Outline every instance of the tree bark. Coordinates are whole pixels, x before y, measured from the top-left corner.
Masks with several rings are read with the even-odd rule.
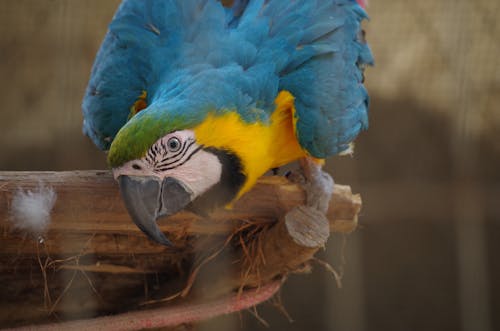
[[[131,221],[121,200],[117,184],[108,171],[75,171],[71,172],[0,172],[0,280],[13,290],[0,293],[9,305],[26,304],[27,299],[14,294],[35,287],[30,302],[33,306],[29,321],[41,321],[46,313],[63,313],[70,318],[82,315],[82,307],[76,303],[59,305],[59,300],[72,287],[92,287],[95,294],[106,298],[104,303],[97,300],[89,315],[124,311],[149,299],[160,298],[176,292],[186,297],[192,285],[210,264],[218,259],[221,252],[230,250],[229,263],[233,269],[222,278],[220,270],[214,274],[216,281],[205,282],[212,289],[206,297],[219,297],[233,290],[263,285],[303,267],[326,242],[329,232],[349,233],[355,229],[361,205],[360,195],[352,194],[349,186],[336,185],[326,218],[304,212],[305,194],[301,188],[282,177],[264,177],[229,210],[217,210],[205,217],[188,212],[182,212],[159,221],[161,230],[167,232],[175,245],[174,249],[150,242]],[[51,220],[47,230],[40,239],[15,230],[10,208],[13,195],[19,190],[34,190],[42,184],[55,190],[58,198],[50,215]],[[150,281],[147,275],[165,277],[167,285],[156,291],[147,288]],[[61,282],[58,274],[76,272],[85,276],[81,279]],[[16,325],[16,319],[3,314],[0,304],[0,322]],[[137,290],[135,296],[122,292],[125,287]],[[45,307],[45,312],[39,309]]]
[[[120,197],[118,186],[108,171],[73,171],[71,172],[0,172],[0,227],[3,231],[0,239],[2,243],[1,255],[22,254],[36,254],[34,247],[20,244],[24,234],[13,231],[9,213],[13,194],[19,189],[34,190],[42,183],[53,188],[57,195],[57,201],[51,213],[51,222],[44,237],[47,253],[54,254],[72,255],[81,253],[82,243],[87,241],[90,234],[94,237],[87,249],[97,254],[116,254],[133,252],[143,254],[168,253],[166,248],[149,241],[131,220]],[[301,188],[282,177],[274,176],[261,178],[253,189],[235,203],[231,210],[218,210],[212,213],[206,218],[184,211],[161,220],[159,224],[162,231],[169,233],[178,247],[183,247],[186,236],[211,235],[225,235],[249,221],[261,223],[274,223],[293,208],[304,203],[305,195]],[[336,185],[327,216],[330,221],[330,231],[348,233],[356,228],[358,214],[361,208],[361,199],[359,195],[352,194],[349,186]],[[64,245],[60,244],[62,237],[66,238]]]

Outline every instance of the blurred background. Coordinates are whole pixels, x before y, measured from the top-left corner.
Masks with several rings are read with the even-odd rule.
[[[310,275],[292,276],[282,291],[283,303],[294,322],[290,323],[284,315],[269,304],[259,308],[260,315],[270,324],[270,330],[468,330],[500,330],[500,259],[494,254],[500,251],[500,125],[500,2],[496,0],[444,0],[440,1],[372,0],[369,4],[370,21],[365,23],[367,38],[375,55],[376,67],[366,69],[366,81],[371,97],[371,128],[358,138],[355,156],[334,158],[327,164],[337,183],[352,185],[353,191],[361,194],[364,202],[359,229],[350,236],[332,236],[327,249],[318,256],[343,273],[343,288],[337,288],[333,276],[317,265]],[[93,59],[119,0],[0,0],[0,115],[0,170],[65,170],[106,168],[105,157],[81,132],[82,117],[80,107]],[[213,320],[200,326],[199,330],[251,330],[266,329],[251,314],[243,313],[241,323],[238,315]]]

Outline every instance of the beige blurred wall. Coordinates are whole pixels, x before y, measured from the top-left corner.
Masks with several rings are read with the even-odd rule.
[[[80,165],[75,159],[80,155],[77,151],[82,148],[92,153],[81,133],[82,118],[80,105],[89,75],[93,59],[119,1],[107,0],[1,0],[0,5],[0,71],[1,75],[0,88],[1,103],[0,140],[3,142],[0,147],[0,169],[19,167],[24,168],[22,164],[15,162],[24,156],[29,163],[29,154],[50,149],[52,154],[46,161],[61,159],[57,152],[74,154],[72,160],[61,160],[62,163],[74,168]],[[98,154],[94,157],[99,160],[95,165],[105,166]],[[45,161],[40,163],[40,168],[46,168]],[[88,161],[81,161],[90,165]]]
[[[48,142],[53,131],[78,130],[81,122],[80,101],[89,76],[91,63],[118,1],[85,0],[81,1],[69,0],[42,1],[38,0],[3,0],[0,15],[1,70],[3,78],[1,82],[2,106],[3,119],[0,123],[3,137],[9,141],[24,144],[29,142],[34,138],[40,143]]]
[[[441,0],[371,0],[368,12],[372,20],[365,25],[370,43],[376,59],[376,67],[368,70],[367,84],[371,94],[387,99],[396,99],[407,98],[421,104],[431,111],[445,114],[452,122],[473,134],[495,134],[500,127],[500,24],[498,20],[500,13],[500,0]]]

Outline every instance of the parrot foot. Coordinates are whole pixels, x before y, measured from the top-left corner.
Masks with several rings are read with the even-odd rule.
[[[300,161],[301,168],[299,171],[287,173],[287,178],[291,181],[301,186],[306,191],[306,203],[291,210],[285,215],[286,225],[289,233],[299,245],[306,247],[321,247],[325,245],[329,235],[329,222],[326,215],[334,187],[334,182],[331,176],[322,170],[320,164],[309,158],[306,158]]]
[[[300,161],[301,168],[296,171],[292,171],[286,174],[288,180],[299,185],[305,190],[307,198],[305,205],[326,214],[334,188],[334,183],[333,179],[329,174],[322,170],[322,166],[310,158],[305,158]]]

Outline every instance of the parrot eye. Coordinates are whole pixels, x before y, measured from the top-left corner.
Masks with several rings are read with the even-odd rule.
[[[132,167],[133,169],[138,170],[142,170],[142,167],[141,166],[137,164],[133,164]]]
[[[167,145],[170,152],[175,152],[179,151],[181,147],[181,143],[179,139],[175,137],[173,137],[168,140]]]

